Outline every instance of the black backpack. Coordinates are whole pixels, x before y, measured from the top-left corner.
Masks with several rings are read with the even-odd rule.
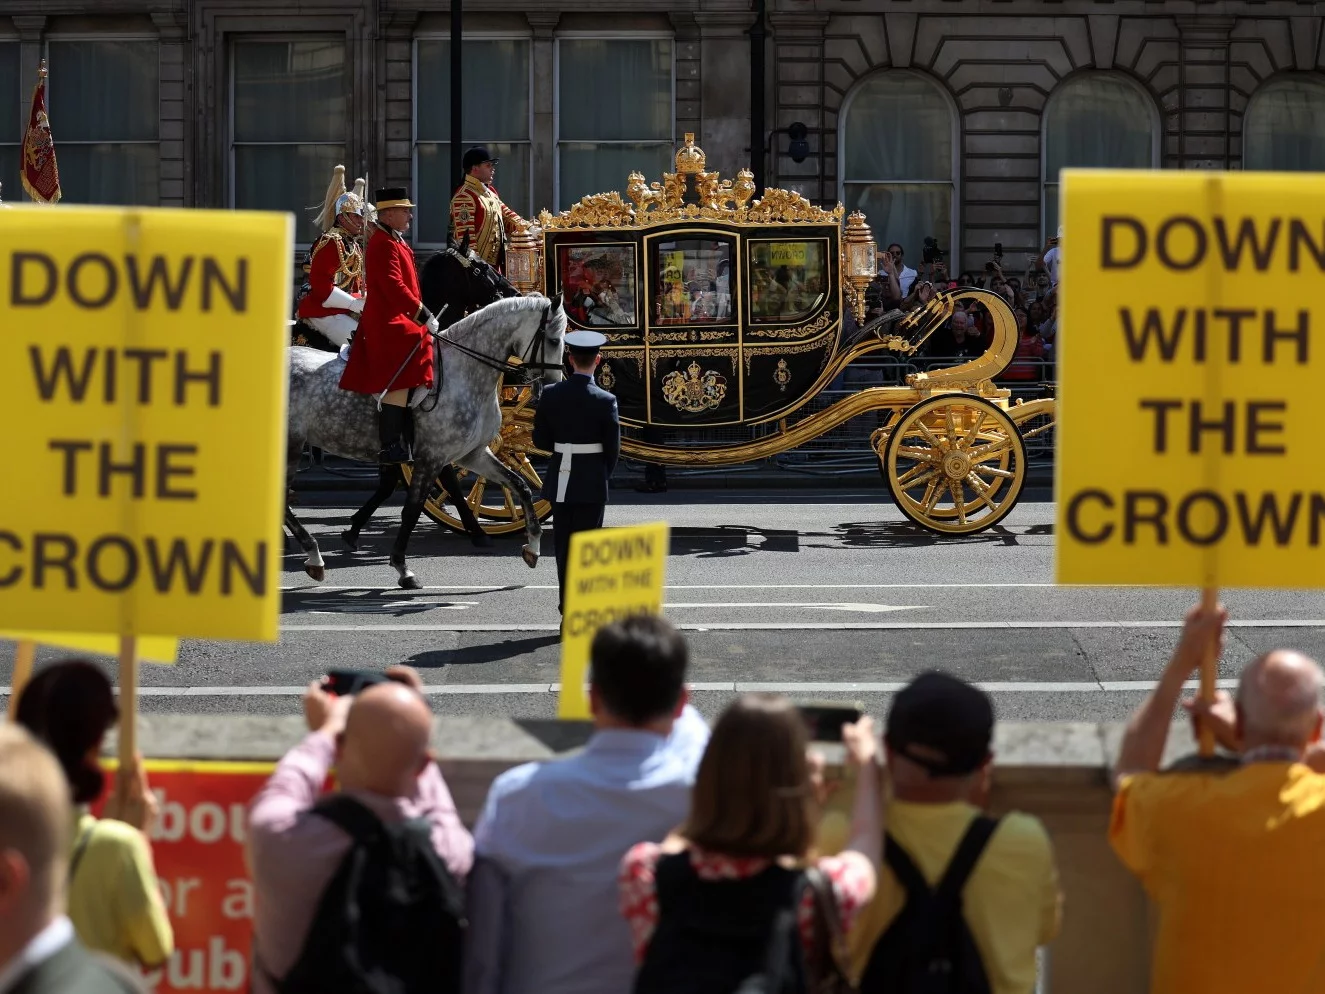
[[[904,906],[874,947],[859,987],[861,994],[989,994],[991,990],[980,954],[964,917],[962,892],[999,821],[978,815],[965,833],[936,889],[931,890],[916,865],[891,835],[885,835],[885,861],[907,893]]]
[[[353,840],[349,851],[321,897],[300,956],[285,978],[271,980],[279,994],[449,994],[460,989],[462,951],[465,927],[463,891],[432,846],[429,823],[422,819],[387,825],[364,805],[340,793],[320,801],[311,811],[342,828]]]

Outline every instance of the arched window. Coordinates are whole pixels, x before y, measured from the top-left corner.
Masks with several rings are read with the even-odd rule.
[[[1117,74],[1091,73],[1070,78],[1054,89],[1043,112],[1043,225],[1045,234],[1053,235],[1059,226],[1059,170],[1072,167],[1105,168],[1152,168],[1158,164],[1159,117],[1155,104],[1145,92],[1128,78]]]
[[[1250,100],[1243,122],[1243,167],[1247,170],[1290,171],[1325,171],[1325,80],[1305,75],[1276,77],[1258,88]]]
[[[906,264],[918,270],[926,237],[935,237],[945,253],[951,251],[954,234],[954,178],[955,114],[947,97],[931,80],[909,72],[893,70],[871,75],[849,94],[845,103],[841,130],[842,200],[848,212],[859,209],[866,214],[880,248],[894,241],[902,244]]]

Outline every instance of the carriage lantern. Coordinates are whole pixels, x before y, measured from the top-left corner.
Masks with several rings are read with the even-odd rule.
[[[506,253],[506,278],[522,293],[528,294],[538,288],[540,272],[540,237],[528,225],[510,236]]]
[[[857,322],[863,324],[865,317],[865,291],[876,276],[876,243],[865,216],[861,211],[854,211],[847,219],[844,237],[845,271],[845,280],[849,287],[850,303]]]

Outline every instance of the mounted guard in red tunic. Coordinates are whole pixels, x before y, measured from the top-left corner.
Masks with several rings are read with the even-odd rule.
[[[365,224],[363,199],[355,192],[347,192],[345,184],[345,166],[337,165],[317,222],[323,233],[312,248],[308,269],[310,289],[298,303],[297,317],[324,336],[336,349],[348,343],[357,328],[360,313],[365,306],[364,254],[359,242]]]
[[[410,227],[413,207],[404,188],[388,188],[375,191],[376,217],[365,255],[367,297],[340,386],[344,390],[375,395],[380,410],[379,431],[382,448],[379,460],[384,464],[410,462],[410,401],[417,388],[430,389],[434,381],[434,349],[431,335],[438,331],[438,321],[422,303],[413,252],[402,236]]]

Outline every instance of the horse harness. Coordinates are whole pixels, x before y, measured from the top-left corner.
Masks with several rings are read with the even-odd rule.
[[[521,356],[519,363],[496,358],[448,337],[440,332],[429,332],[438,345],[447,345],[485,366],[505,375],[525,374],[526,382],[531,380],[530,374],[535,371],[539,372],[562,369],[561,363],[550,363],[533,360],[535,355],[542,356],[546,343],[546,330],[551,308],[550,304],[544,307],[538,328],[529,345]],[[429,412],[434,409],[440,396],[443,376],[443,360],[439,349],[437,356],[438,374],[435,378],[435,384],[428,396],[420,405],[420,411]]]

